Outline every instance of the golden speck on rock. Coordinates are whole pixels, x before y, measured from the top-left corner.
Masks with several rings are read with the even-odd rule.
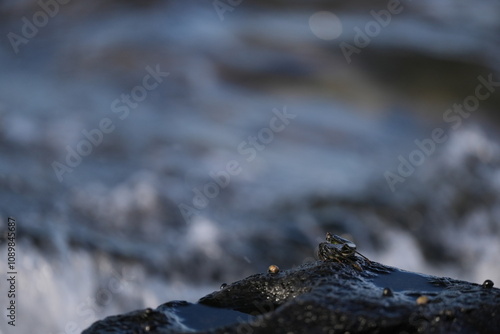
[[[272,274],[276,274],[279,273],[280,270],[278,266],[276,265],[270,265],[268,268],[268,273]]]
[[[419,305],[427,304],[429,301],[429,297],[425,296],[426,295],[422,295],[417,298],[416,303]]]

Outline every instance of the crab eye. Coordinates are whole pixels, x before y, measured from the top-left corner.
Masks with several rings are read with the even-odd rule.
[[[333,235],[329,233],[327,233],[327,235],[326,239],[329,243],[336,244],[343,244],[348,240],[346,240],[342,238],[337,235]]]
[[[326,235],[326,241],[328,242],[332,242],[333,237],[331,233],[329,232],[327,232]]]

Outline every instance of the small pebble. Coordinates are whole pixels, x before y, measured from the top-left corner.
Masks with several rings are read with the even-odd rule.
[[[485,280],[482,286],[485,288],[492,288],[494,286],[494,282],[488,279],[486,280]]]
[[[383,296],[388,297],[394,296],[393,295],[393,293],[391,289],[389,288],[384,288],[383,292]]]
[[[427,304],[429,300],[428,296],[422,295],[417,298],[416,303],[419,305]]]
[[[222,283],[220,287],[220,289],[225,289],[223,288],[227,287],[227,283]]]
[[[270,265],[268,268],[268,273],[272,274],[276,274],[279,273],[280,270],[278,266],[276,265]]]

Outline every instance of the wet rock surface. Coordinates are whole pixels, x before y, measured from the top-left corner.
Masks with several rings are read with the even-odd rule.
[[[212,328],[216,328],[241,322],[245,320],[250,320],[254,317],[243,313],[232,310],[211,307],[200,304],[194,304],[183,301],[172,301],[161,305],[155,310],[150,308],[143,310],[134,311],[126,314],[108,317],[102,321],[96,322],[88,329],[83,332],[83,334],[98,333],[102,334],[107,333],[181,333],[203,331]]]
[[[148,316],[137,316],[137,312],[122,316],[109,317],[91,326],[83,334],[122,333],[173,333],[196,332],[227,333],[447,333],[496,333],[500,325],[500,290],[494,287],[490,280],[481,285],[444,277],[438,277],[403,271],[395,268],[358,258],[362,271],[348,263],[325,261],[316,261],[285,271],[253,275],[228,285],[200,299],[198,305],[184,302],[173,302],[162,305],[155,310],[142,311]],[[153,325],[151,318],[155,314]]]

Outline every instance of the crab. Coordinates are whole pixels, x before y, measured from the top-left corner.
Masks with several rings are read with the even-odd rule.
[[[369,262],[371,261],[356,250],[356,245],[351,241],[343,238],[337,235],[327,232],[326,237],[326,242],[320,243],[318,252],[318,256],[320,260],[326,261],[330,260],[335,261],[341,263],[347,263],[351,265],[356,269],[360,271],[363,270],[358,263],[358,258],[356,254],[363,258],[363,259]]]

